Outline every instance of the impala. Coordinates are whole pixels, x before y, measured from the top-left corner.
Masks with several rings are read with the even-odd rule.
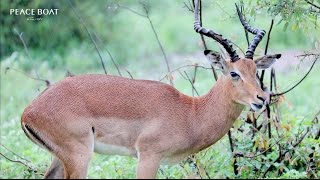
[[[248,106],[255,111],[262,111],[268,102],[268,94],[261,89],[256,78],[257,69],[264,69],[269,67],[276,59],[280,58],[280,54],[268,55],[253,61],[254,51],[264,35],[265,31],[253,28],[246,22],[237,8],[241,23],[247,30],[255,35],[248,49],[244,58],[240,58],[232,47],[231,43],[221,35],[200,26],[199,15],[199,2],[196,1],[194,28],[196,32],[212,38],[223,46],[230,56],[230,60],[225,60],[218,54],[210,50],[205,50],[204,54],[214,65],[222,70],[222,74],[214,86],[206,95],[199,97],[192,97],[182,94],[172,86],[156,81],[127,79],[122,77],[103,75],[83,75],[68,77],[48,88],[24,110],[21,123],[23,131],[33,142],[46,149],[54,156],[53,161],[44,178],[86,178],[89,161],[94,152],[105,154],[112,154],[133,156],[138,158],[137,178],[155,178],[160,163],[175,163],[214,144],[226,134],[245,107]]]

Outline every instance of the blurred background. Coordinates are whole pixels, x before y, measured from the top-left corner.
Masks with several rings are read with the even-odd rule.
[[[112,0],[80,1],[28,0],[2,0],[0,8],[1,18],[0,25],[1,95],[1,138],[0,177],[5,178],[40,178],[51,161],[51,155],[28,140],[20,126],[20,118],[24,108],[46,88],[46,83],[34,79],[45,79],[53,83],[63,79],[68,73],[74,74],[105,73],[100,63],[103,61],[109,74],[131,78],[156,80],[169,83],[170,77],[178,90],[190,96],[197,96],[192,90],[190,83],[183,74],[187,74],[194,78],[194,67],[189,65],[198,65],[210,68],[203,54],[204,47],[200,37],[193,29],[194,14],[190,10],[190,1],[186,0],[137,1],[127,0],[116,1]],[[303,0],[251,0],[242,2],[245,16],[252,26],[268,31],[273,18],[274,23],[269,44],[268,54],[282,53],[282,58],[273,66],[277,75],[277,91],[281,92],[288,89],[298,82],[308,71],[316,56],[299,56],[299,55],[320,53],[320,34],[318,21],[320,9]],[[258,167],[265,168],[269,166],[250,161],[251,165],[245,160],[238,159],[239,167],[244,167],[238,175],[234,174],[232,164],[234,160],[226,136],[221,141],[197,156],[196,164],[210,174],[203,176],[187,162],[172,166],[162,166],[158,174],[159,178],[186,178],[190,177],[213,178],[256,178],[261,176],[252,170]],[[320,67],[318,61],[308,76],[298,87],[281,97],[279,105],[286,138],[294,138],[299,129],[308,127],[319,109],[320,95]],[[240,2],[232,0],[203,0],[203,26],[219,33],[236,44],[238,54],[242,56],[241,50],[246,52],[247,44],[244,30],[237,16],[234,3]],[[127,157],[115,156],[94,155],[89,171],[88,178],[135,178],[136,159]],[[206,94],[214,84],[215,80],[210,69],[198,68],[195,85],[200,96]],[[10,15],[8,10],[13,9],[59,9],[58,15],[33,16],[42,20],[28,20],[26,15]],[[309,177],[305,166],[294,168],[290,163],[281,178]],[[210,38],[204,38],[210,50],[221,51],[220,46]],[[267,40],[266,36],[257,49],[255,55],[259,56],[263,55]],[[304,148],[320,141],[316,139],[304,142],[301,152],[310,151]],[[173,72],[168,76],[164,53]],[[235,132],[233,137],[244,143],[243,135]],[[266,73],[265,81],[268,86],[270,69]],[[251,148],[240,143],[238,147],[243,150]],[[319,6],[319,0],[309,1]],[[276,177],[276,173],[271,173],[268,177]],[[179,72],[175,69],[184,66]],[[319,171],[314,172],[319,178]],[[238,127],[242,120],[243,116],[239,120]]]

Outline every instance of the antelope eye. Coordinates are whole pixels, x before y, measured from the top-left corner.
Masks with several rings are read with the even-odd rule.
[[[232,78],[232,79],[237,80],[240,78],[239,74],[238,74],[234,72],[230,72],[230,74]]]

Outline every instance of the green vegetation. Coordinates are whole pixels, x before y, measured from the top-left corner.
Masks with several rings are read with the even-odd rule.
[[[0,78],[1,82],[0,93],[1,102],[0,111],[0,153],[11,159],[20,161],[30,166],[32,170],[19,163],[9,161],[0,155],[0,178],[41,178],[51,161],[51,155],[30,141],[21,130],[20,119],[24,108],[46,88],[45,83],[31,79],[19,71],[24,72],[32,77],[36,77],[35,69],[39,73],[40,77],[54,83],[64,78],[67,70],[74,74],[103,73],[98,55],[86,31],[67,1],[55,1],[51,0],[39,1],[6,1],[0,1],[1,19],[1,67]],[[249,155],[257,149],[261,152],[266,148],[277,143],[285,150],[290,150],[290,154],[281,162],[273,163],[279,154],[278,145],[272,146],[272,152],[254,158],[236,157],[239,175],[234,174],[233,165],[234,159],[227,136],[209,148],[195,155],[196,169],[188,160],[173,166],[162,166],[157,178],[185,178],[189,177],[216,178],[262,178],[262,174],[271,165],[276,167],[265,176],[269,178],[320,178],[320,157],[319,140],[313,137],[319,130],[319,122],[297,147],[292,147],[292,143],[296,142],[298,134],[307,130],[320,107],[320,67],[318,61],[308,77],[295,89],[284,96],[279,104],[281,111],[281,120],[278,125],[272,121],[272,132],[273,138],[269,139],[263,129],[250,140],[252,124],[245,123],[247,111],[243,113],[231,130],[236,146],[236,151]],[[118,7],[116,3],[130,8],[140,13],[145,14],[141,4],[134,1],[100,1],[72,1],[96,40],[109,74],[119,75],[111,61],[106,49],[110,51],[124,76],[130,77],[126,70],[130,72],[134,78],[159,80],[166,75],[166,67],[158,44],[147,19],[135,14],[124,8]],[[307,58],[297,66],[298,59],[289,54],[297,52],[301,54],[305,51],[319,52],[320,33],[316,24],[314,19],[302,13],[311,6],[300,0],[286,9],[281,6],[273,8],[272,4],[277,4],[281,0],[261,1],[251,1],[246,6],[246,15],[253,25],[268,30],[271,18],[275,18],[275,24],[270,43],[269,52],[286,54],[292,59],[275,64],[278,91],[282,92],[296,83],[306,73],[312,61]],[[183,65],[196,63],[208,67],[202,55],[203,48],[198,34],[193,31],[193,14],[183,7],[185,1],[161,0],[163,1],[142,1],[150,6],[150,17],[169,59],[172,70]],[[245,50],[246,43],[243,29],[235,14],[234,1],[230,0],[208,1],[203,2],[203,23],[205,27],[211,28],[229,38]],[[110,156],[95,154],[90,164],[88,178],[134,178],[137,159],[119,156]],[[47,17],[39,22],[28,22],[24,16],[15,17],[7,14],[10,7],[19,8],[60,8],[60,15]],[[201,95],[206,94],[215,82],[211,71],[199,68],[195,85]],[[192,87],[177,71],[173,73],[175,87],[185,94],[192,95]],[[22,32],[32,59],[29,59],[21,41],[13,29]],[[309,154],[314,152],[315,167],[312,171],[308,170],[310,163]],[[293,17],[287,16],[289,10],[293,10],[299,6],[299,14]],[[219,51],[218,44],[206,38],[210,48]],[[265,37],[256,53],[262,55],[266,41]],[[194,70],[192,66],[180,70],[187,72],[192,78]],[[269,83],[269,70],[264,80]],[[275,131],[275,126],[279,126],[279,131]],[[272,112],[272,119],[277,116]],[[257,121],[262,124],[262,117]],[[10,150],[22,157],[14,155]],[[283,173],[278,176],[279,169]],[[240,127],[243,131],[237,131]]]

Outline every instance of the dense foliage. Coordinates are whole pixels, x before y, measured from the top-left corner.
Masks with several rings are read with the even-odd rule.
[[[265,10],[273,17],[280,17],[278,24],[279,23],[283,23],[285,29],[289,27],[293,30],[302,29],[306,30],[310,30],[319,28],[318,21],[320,10],[316,4],[320,4],[320,0],[309,1],[311,0],[260,0],[254,1],[249,1],[250,13],[251,16],[255,16],[255,12],[261,9]]]

